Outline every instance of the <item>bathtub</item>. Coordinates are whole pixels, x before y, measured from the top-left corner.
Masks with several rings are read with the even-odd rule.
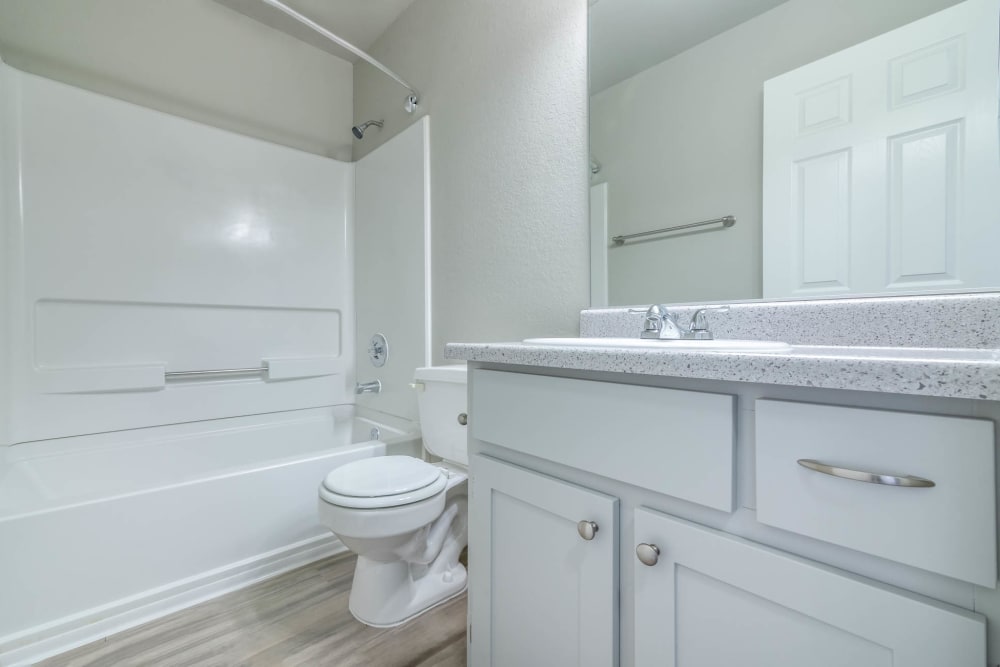
[[[419,435],[411,423],[348,405],[151,428],[17,445],[2,450],[0,461],[0,665],[26,664],[343,550],[337,539],[316,521],[317,486],[330,469],[358,459],[392,453],[419,453]]]

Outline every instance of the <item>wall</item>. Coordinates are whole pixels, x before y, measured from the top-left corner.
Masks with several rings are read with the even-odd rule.
[[[430,225],[427,163],[429,144],[429,117],[425,117],[358,161],[355,168],[355,300],[357,312],[356,358],[357,380],[363,382],[379,379],[382,383],[381,393],[357,396],[357,404],[411,420],[418,421],[416,394],[409,384],[413,379],[414,368],[429,364],[429,342],[428,283],[425,258]],[[368,342],[373,333],[382,333],[389,341],[389,355],[383,367],[373,367],[368,356]]]
[[[730,215],[738,217],[736,227],[723,231],[703,231],[609,249],[610,304],[726,300],[761,297],[762,85],[763,81],[951,5],[955,0],[899,0],[874,3],[869,0],[793,0],[602,92],[591,99],[591,152],[604,166],[594,182],[608,182],[609,236]]]
[[[197,121],[318,154],[349,160],[351,151],[352,101],[352,64],[208,0],[3,0],[0,4],[0,54],[7,63],[30,72]]]
[[[576,335],[580,309],[588,305],[588,242],[586,0],[515,0],[501,3],[458,0],[422,0],[413,4],[373,45],[371,53],[416,87],[422,95],[421,112],[433,116],[431,159],[433,360],[442,363],[444,343],[451,341],[515,340],[534,335]],[[403,112],[405,90],[365,63],[355,68],[355,118],[386,120],[384,130],[371,132],[355,145],[355,158],[361,157],[418,119]]]

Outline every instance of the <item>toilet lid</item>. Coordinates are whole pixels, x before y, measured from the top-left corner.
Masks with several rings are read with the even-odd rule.
[[[343,495],[328,490],[324,485],[319,488],[319,496],[323,501],[343,508],[366,509],[383,509],[399,507],[427,500],[445,492],[448,482],[447,476],[443,474],[438,480],[424,487],[405,493],[375,497],[362,497]]]
[[[432,485],[444,476],[443,471],[437,467],[414,457],[406,456],[379,456],[349,463],[333,470],[324,478],[323,487],[335,495],[359,498],[376,498],[405,495]]]

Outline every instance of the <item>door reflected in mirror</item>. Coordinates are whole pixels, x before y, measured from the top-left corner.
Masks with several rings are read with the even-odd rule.
[[[1000,287],[1000,262],[993,259],[1000,240],[1000,168],[997,128],[997,65],[1000,0],[786,0],[599,0],[591,5],[591,172],[592,305],[830,297],[971,290]]]

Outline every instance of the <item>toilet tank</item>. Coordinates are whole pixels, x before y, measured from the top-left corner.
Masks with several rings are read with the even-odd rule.
[[[467,427],[459,423],[459,415],[467,413],[467,365],[454,365],[419,368],[415,370],[414,378],[418,391],[418,404],[421,429],[425,449],[435,456],[464,466],[468,464],[467,441]]]

